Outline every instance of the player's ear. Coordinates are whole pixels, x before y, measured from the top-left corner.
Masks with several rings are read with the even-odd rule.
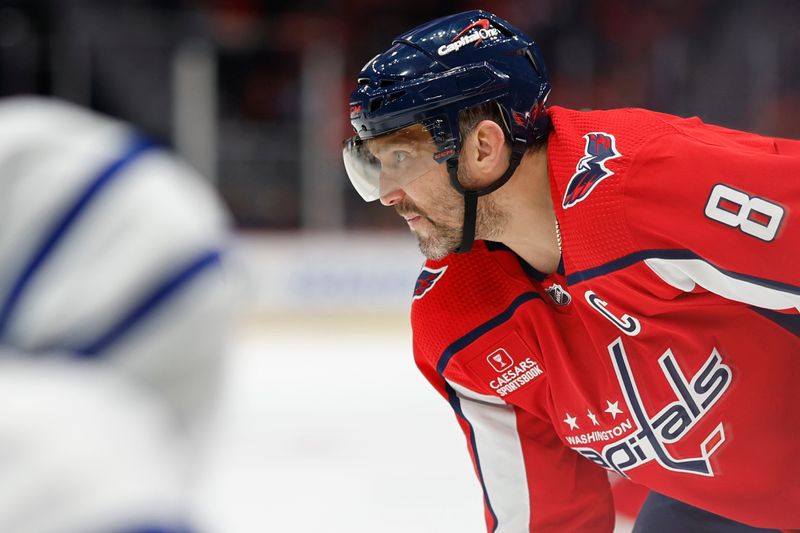
[[[472,157],[474,167],[479,173],[494,177],[500,167],[504,170],[507,159],[507,152],[504,132],[501,126],[492,120],[482,120],[475,127],[473,131],[472,139],[474,143]]]

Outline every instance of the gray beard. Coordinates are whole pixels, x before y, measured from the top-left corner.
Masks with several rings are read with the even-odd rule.
[[[434,260],[439,260],[453,252],[459,247],[462,237],[462,230],[458,228],[447,227],[434,224],[434,232],[430,235],[426,237],[417,236],[420,251],[426,258]]]
[[[429,219],[434,229],[428,237],[417,236],[420,251],[427,258],[433,260],[440,260],[456,250],[461,244],[463,232],[463,218],[464,209],[463,203],[457,213],[462,222],[458,227],[442,225],[436,223]],[[508,222],[508,214],[498,207],[494,199],[490,196],[479,197],[476,222],[476,239],[487,240],[495,240],[499,238],[502,229]]]

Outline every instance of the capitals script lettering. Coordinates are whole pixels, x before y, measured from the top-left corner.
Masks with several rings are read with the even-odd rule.
[[[725,439],[722,421],[707,435],[700,445],[700,456],[688,458],[675,458],[665,446],[679,441],[702,419],[725,392],[731,383],[732,373],[729,367],[722,362],[722,358],[715,347],[700,370],[688,380],[669,349],[658,359],[664,375],[678,398],[652,416],[648,414],[637,385],[621,337],[617,339],[607,347],[625,398],[634,419],[637,431],[632,435],[604,447],[600,452],[589,448],[573,448],[585,457],[607,469],[615,471],[626,477],[626,471],[653,460],[666,469],[677,472],[707,476],[714,476],[709,458]]]

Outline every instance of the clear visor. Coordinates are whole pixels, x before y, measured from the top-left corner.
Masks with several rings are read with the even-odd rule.
[[[437,147],[428,131],[422,125],[416,124],[409,127],[366,140],[355,137],[345,140],[343,148],[343,160],[349,178],[355,188],[364,200],[373,201],[405,187],[418,178],[437,168],[441,162],[447,158]]]

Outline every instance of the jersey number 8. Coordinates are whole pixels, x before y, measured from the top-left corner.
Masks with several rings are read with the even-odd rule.
[[[777,204],[758,197],[752,197],[743,192],[723,184],[716,184],[712,190],[709,198],[705,207],[705,215],[711,219],[731,227],[737,228],[746,234],[767,242],[772,241],[775,237],[782,220],[784,213],[783,207]]]

